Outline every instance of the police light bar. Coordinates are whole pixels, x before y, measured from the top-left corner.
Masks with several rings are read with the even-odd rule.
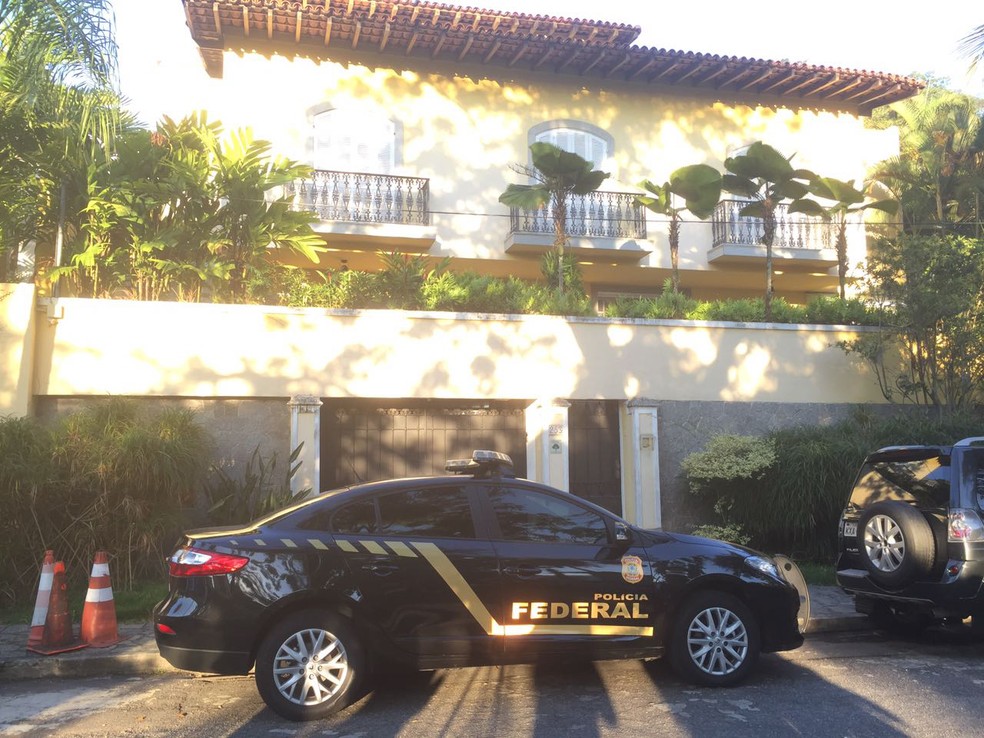
[[[511,473],[513,465],[511,457],[504,453],[487,450],[475,450],[471,459],[454,459],[446,461],[445,470],[455,474],[482,472],[501,469],[507,467]]]

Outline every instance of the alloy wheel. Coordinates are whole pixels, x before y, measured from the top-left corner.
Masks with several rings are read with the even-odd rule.
[[[894,519],[886,515],[879,514],[871,517],[864,528],[864,544],[866,555],[875,568],[883,572],[894,572],[900,567],[905,555],[905,540],[901,529]]]
[[[286,639],[279,648],[273,662],[274,684],[282,696],[291,703],[306,706],[319,705],[331,699],[344,688],[349,668],[347,653],[343,645],[332,633],[319,628],[298,631]]]
[[[749,646],[749,637],[745,626],[740,617],[725,607],[712,607],[703,610],[694,617],[689,626],[687,636],[687,643],[690,657],[697,668],[708,675],[719,676],[728,675],[739,669],[747,657]]]

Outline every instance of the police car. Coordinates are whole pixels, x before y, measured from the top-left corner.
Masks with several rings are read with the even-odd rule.
[[[792,650],[804,642],[796,621],[801,598],[772,559],[753,551],[714,540],[637,528],[607,511],[564,492],[514,476],[508,455],[477,450],[470,460],[447,462],[448,476],[381,481],[331,491],[241,527],[188,531],[170,558],[170,594],[154,609],[155,631],[160,654],[177,668],[219,674],[245,674],[255,665],[256,688],[269,707],[289,720],[314,720],[339,710],[363,692],[374,670],[395,664],[421,669],[548,660],[649,658],[667,655],[679,676],[700,685],[729,686],[745,678],[761,652]]]

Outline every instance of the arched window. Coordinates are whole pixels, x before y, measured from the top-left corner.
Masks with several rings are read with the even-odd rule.
[[[613,151],[613,137],[603,130],[586,122],[573,120],[557,120],[543,123],[533,127],[530,132],[530,142],[543,142],[550,143],[566,151],[574,153],[591,162],[596,169],[610,167],[610,161]]]
[[[333,109],[314,115],[313,163],[314,169],[390,174],[397,167],[397,123],[380,112],[350,109]]]

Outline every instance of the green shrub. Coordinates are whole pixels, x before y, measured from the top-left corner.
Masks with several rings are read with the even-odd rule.
[[[38,568],[44,551],[51,548],[65,564],[70,581],[78,585],[86,582],[95,550],[110,552],[115,587],[127,588],[139,578],[163,574],[163,558],[181,527],[183,510],[193,504],[199,482],[207,468],[211,442],[188,410],[167,410],[154,414],[140,412],[132,401],[113,399],[95,403],[49,428],[34,420],[7,420],[0,423],[0,508],[5,511],[0,520],[0,557],[7,571],[1,596],[11,601],[31,596],[37,585]]]
[[[711,524],[703,524],[695,527],[691,530],[692,535],[724,541],[743,546],[748,546],[752,539],[741,528],[741,526],[732,524],[723,525]]]
[[[834,425],[802,427],[777,430],[761,438],[727,435],[712,437],[704,450],[687,456],[681,467],[699,503],[712,505],[719,520],[712,525],[736,529],[750,537],[752,546],[770,552],[787,554],[799,559],[832,563],[836,552],[836,534],[838,518],[849,496],[853,481],[865,455],[887,445],[934,443],[947,445],[962,437],[980,434],[981,420],[968,414],[942,420],[915,411],[880,419],[862,408],[845,421]]]
[[[857,299],[842,300],[838,297],[821,296],[811,299],[805,309],[805,322],[829,325],[871,325],[877,323],[877,315],[868,309],[865,303]]]
[[[302,448],[302,443],[290,455],[286,469],[278,469],[278,461],[276,452],[264,458],[257,445],[241,474],[233,475],[220,466],[213,467],[212,479],[203,487],[207,503],[206,520],[210,525],[231,525],[249,522],[285,506],[294,499],[289,483],[299,467],[296,461]]]
[[[718,300],[707,303],[705,308],[702,312],[704,320],[715,321],[742,322],[760,322],[764,320],[764,301],[760,299],[747,298],[734,300]]]

